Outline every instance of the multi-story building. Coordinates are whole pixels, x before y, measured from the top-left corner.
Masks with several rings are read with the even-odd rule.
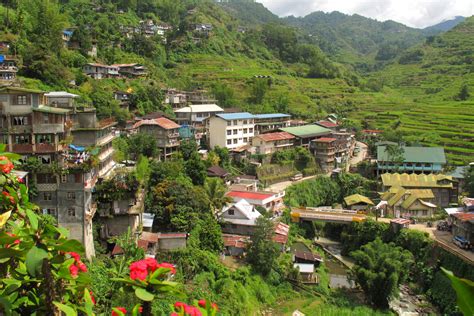
[[[389,172],[422,173],[440,173],[446,163],[446,159],[444,149],[441,147],[409,147],[407,146],[399,147],[399,152],[392,153],[390,146],[377,146],[377,174]],[[397,145],[393,145],[395,148]]]
[[[332,137],[322,137],[317,139],[312,140],[310,144],[310,148],[311,152],[315,155],[316,161],[320,167],[323,172],[331,172],[335,167],[336,149],[336,145],[337,139]]]
[[[119,72],[119,68],[117,66],[113,66],[95,63],[87,63],[83,68],[83,72],[94,79],[115,78],[116,78],[120,76]]]
[[[145,76],[148,74],[147,69],[145,66],[137,63],[134,63],[130,64],[114,64],[108,67],[111,67],[119,69],[118,70],[119,75],[123,77],[140,77]]]
[[[177,122],[182,125],[190,125],[196,127],[202,127],[205,120],[212,116],[217,114],[224,113],[224,109],[215,104],[195,104],[175,110],[176,118]]]
[[[164,90],[165,96],[165,98],[164,103],[170,105],[175,111],[175,109],[179,109],[184,107],[187,106],[188,98],[187,94],[183,92],[179,91],[175,89],[166,89],[168,90]]]
[[[275,133],[260,134],[255,136],[252,140],[252,146],[255,147],[255,152],[258,154],[272,154],[275,152],[293,147],[295,138],[295,136],[285,132],[273,132]]]
[[[180,145],[180,139],[179,130],[180,126],[174,122],[164,117],[157,117],[159,118],[151,119],[141,120],[134,124],[133,129],[141,133],[145,133],[150,135],[156,139],[158,147],[161,150],[160,155],[161,159],[165,160],[169,158],[175,151],[177,151]]]
[[[228,113],[218,114],[206,120],[207,124],[207,136],[211,149],[217,146],[231,149],[235,149],[247,145],[252,139],[254,135],[254,115],[247,112],[242,112],[240,113]]]
[[[269,114],[257,114],[254,116],[255,128],[255,134],[267,133],[276,131],[282,128],[289,127],[290,123],[291,115],[287,114],[275,113],[271,113]]]
[[[114,137],[111,128],[116,124],[112,121],[97,121],[95,109],[77,108],[74,103],[75,95],[64,92],[54,92],[46,94],[40,91],[9,87],[0,89],[0,109],[2,130],[0,140],[8,146],[8,150],[22,155],[24,167],[30,171],[30,184],[36,188],[37,194],[32,199],[45,213],[56,217],[59,225],[69,229],[71,238],[79,240],[84,244],[87,256],[91,258],[94,254],[92,230],[92,221],[96,208],[92,195],[93,188],[99,177],[104,177],[114,167],[112,141]]]
[[[4,55],[0,55],[0,84],[10,84],[14,81],[16,80],[16,75],[18,71],[17,62],[16,58],[9,56]]]
[[[261,192],[239,191],[229,191],[226,195],[231,198],[232,198],[234,202],[238,202],[242,200],[245,200],[252,205],[256,207],[263,207],[267,211],[271,212],[278,213],[284,208],[284,204],[283,199],[285,195],[285,190],[277,193],[273,192]]]

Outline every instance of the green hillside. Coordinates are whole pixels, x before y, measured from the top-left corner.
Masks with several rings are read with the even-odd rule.
[[[450,163],[460,164],[474,160],[473,143],[472,96],[463,102],[454,100],[462,85],[466,84],[473,95],[472,82],[473,23],[472,17],[445,34],[425,39],[419,31],[394,22],[379,22],[358,16],[349,16],[338,13],[324,14],[317,12],[302,19],[279,19],[260,4],[249,1],[235,1],[220,3],[193,0],[93,1],[89,0],[47,1],[27,0],[0,6],[0,17],[4,22],[0,28],[0,40],[10,41],[10,54],[16,54],[21,65],[20,78],[24,86],[48,90],[68,90],[81,96],[80,102],[93,104],[102,118],[112,115],[123,121],[135,114],[121,109],[112,97],[114,90],[132,89],[135,93],[131,106],[133,112],[140,114],[161,110],[172,115],[172,111],[161,104],[161,88],[172,87],[183,89],[205,88],[215,94],[221,105],[257,112],[288,112],[297,117],[312,121],[334,112],[353,121],[347,124],[359,128],[375,127],[390,130],[396,125],[407,141],[446,146]],[[151,72],[146,79],[119,79],[93,80],[83,75],[81,69],[86,62],[119,63],[142,62]],[[125,29],[139,26],[140,21],[147,19],[171,25],[174,29],[166,35],[166,44],[160,36],[146,37],[140,34],[126,34]],[[383,70],[367,72],[379,52],[386,43],[396,43],[398,55],[385,62]],[[325,37],[309,36],[309,31],[285,25],[288,21],[308,27],[315,24],[328,33]],[[74,28],[73,40],[78,43],[76,49],[63,48],[61,37],[62,29]],[[192,28],[195,23],[210,23],[213,31],[202,35]],[[97,57],[89,57],[87,52],[94,43],[98,49]],[[425,43],[398,53],[400,49],[421,41]],[[333,46],[327,48],[315,39],[324,39]]]

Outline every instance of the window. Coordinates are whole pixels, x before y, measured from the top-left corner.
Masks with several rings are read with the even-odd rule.
[[[44,113],[43,114],[43,124],[48,124],[50,123],[49,116],[48,114]]]
[[[67,199],[70,200],[74,200],[76,199],[76,195],[75,192],[67,192]]]
[[[238,140],[237,139],[233,139],[233,144],[237,144]]]
[[[28,125],[28,117],[26,116],[15,116],[17,117],[13,117],[13,122],[12,122],[14,126],[21,126]]]
[[[31,144],[31,140],[30,135],[15,135],[15,139],[14,140],[15,144]]]
[[[232,144],[232,140],[230,139],[227,140],[227,145],[231,145]]]
[[[49,209],[43,209],[43,214],[47,215],[56,216],[57,214],[56,209],[52,208],[47,208]]]
[[[246,137],[244,137],[243,140],[243,142],[247,143],[248,142],[248,138]]]
[[[243,120],[243,124],[247,124],[247,120]]]
[[[71,207],[67,209],[67,215],[73,217],[77,216],[76,215],[75,208],[73,207]]]
[[[235,129],[233,131],[233,135],[237,135],[238,131],[239,130]]]
[[[231,228],[233,229],[237,229],[237,225],[235,224],[231,224]]]
[[[234,215],[234,209],[229,209],[228,211],[228,215]]]
[[[37,134],[36,137],[36,143],[45,144],[51,144],[53,139],[53,136],[50,134]]]
[[[227,121],[227,126],[231,126],[232,122],[233,121]]]
[[[51,162],[51,155],[41,155],[40,157],[39,155],[39,159],[42,164],[50,164]]]
[[[67,183],[67,175],[66,174],[62,174],[61,177],[61,182],[63,183]]]
[[[27,95],[19,95],[17,96],[16,97],[15,104],[18,105],[26,105],[28,104]]]
[[[249,133],[253,133],[253,128],[249,128]]]
[[[46,201],[51,201],[52,199],[52,193],[50,192],[44,192],[43,195],[43,200]]]
[[[247,128],[244,128],[243,131],[244,134],[247,134],[248,130]]]
[[[56,178],[54,175],[50,174],[37,174],[37,183],[42,184],[55,184],[56,182]]]
[[[232,130],[227,130],[227,134],[228,136],[232,134]]]
[[[234,120],[233,123],[234,126],[238,124],[238,121],[236,120]]]

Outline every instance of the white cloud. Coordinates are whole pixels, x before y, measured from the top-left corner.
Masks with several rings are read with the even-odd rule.
[[[382,21],[389,20],[393,20],[412,27],[417,27],[421,28],[435,24],[458,15],[465,16],[469,16],[474,15],[474,0],[367,0],[256,0],[262,3],[273,12],[278,15],[283,16],[293,15],[298,16],[304,16],[315,11],[322,11],[327,12],[338,11],[348,14],[357,14]]]

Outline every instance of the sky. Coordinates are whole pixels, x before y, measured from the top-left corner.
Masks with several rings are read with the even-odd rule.
[[[322,11],[327,12],[338,11],[348,14],[357,14],[376,19],[380,21],[393,20],[412,27],[423,28],[457,16],[469,16],[474,15],[474,0],[365,0],[256,0],[262,3],[274,13],[280,16],[286,16],[290,15],[299,16],[304,16],[315,11]]]

